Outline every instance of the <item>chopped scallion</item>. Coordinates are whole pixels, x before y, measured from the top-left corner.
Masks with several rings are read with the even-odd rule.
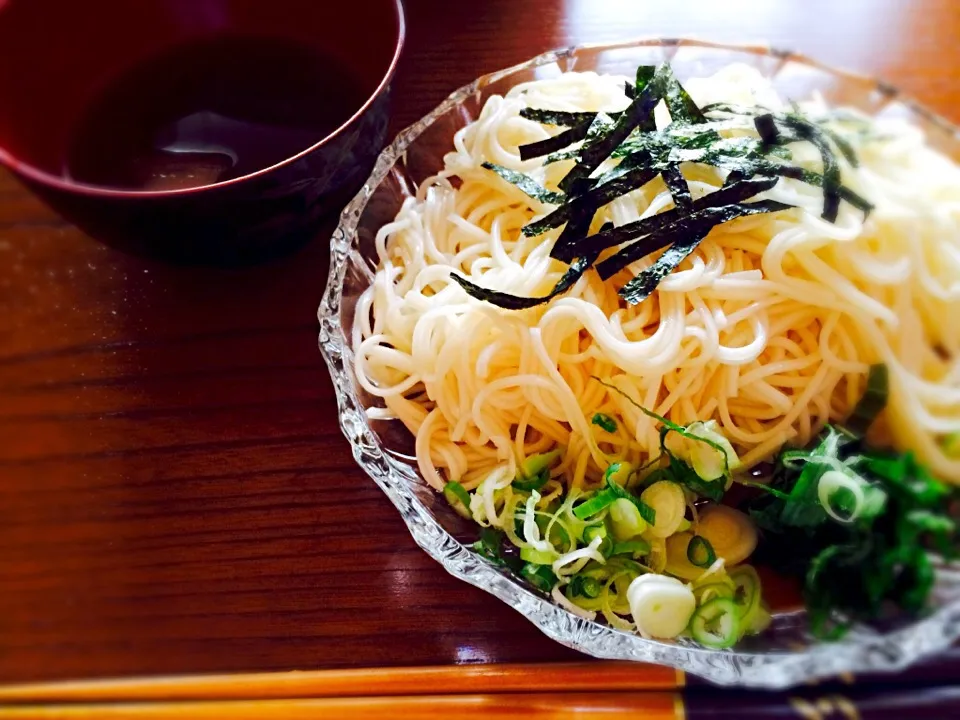
[[[687,558],[690,563],[701,568],[709,568],[716,560],[716,554],[710,542],[706,538],[696,535],[691,538],[687,547]]]

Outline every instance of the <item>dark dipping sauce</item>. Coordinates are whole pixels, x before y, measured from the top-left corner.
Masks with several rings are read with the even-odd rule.
[[[194,187],[225,181],[267,168],[310,147],[337,129],[360,108],[373,91],[329,57],[308,46],[293,44],[288,40],[241,36],[224,36],[179,45],[125,71],[94,98],[74,130],[63,163],[63,175],[77,182],[133,190],[164,190]]]

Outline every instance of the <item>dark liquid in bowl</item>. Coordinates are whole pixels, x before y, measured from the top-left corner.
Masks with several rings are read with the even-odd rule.
[[[330,58],[311,48],[269,38],[246,37],[221,37],[180,45],[125,72],[96,97],[84,113],[72,136],[62,172],[74,181],[126,189],[159,190],[200,186],[235,178],[270,166],[302,151],[327,136],[357,111],[372,92]]]

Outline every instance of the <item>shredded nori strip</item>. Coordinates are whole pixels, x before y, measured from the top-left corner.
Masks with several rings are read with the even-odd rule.
[[[714,226],[699,228],[695,234],[673,244],[649,267],[621,288],[618,294],[631,304],[637,304],[648,297],[654,291],[661,280],[675,270],[699,245]]]
[[[662,81],[663,98],[673,123],[700,124],[706,122],[706,117],[671,71]]]
[[[588,146],[597,139],[602,137],[613,128],[615,123],[611,116],[604,113],[597,113],[589,124],[581,147],[567,150],[560,148],[548,155],[544,162],[546,164],[565,159],[579,159],[582,148]],[[521,149],[527,146],[521,146]]]
[[[800,180],[805,183],[822,188],[825,181],[824,176],[816,172],[797,167],[782,165],[771,168],[770,172],[783,177]],[[838,189],[839,196],[844,201],[867,215],[874,209],[873,204],[845,186],[841,185]]]
[[[639,167],[632,169],[615,179],[598,186],[583,194],[570,199],[567,203],[540,220],[523,227],[522,233],[527,236],[536,236],[561,225],[575,213],[585,208],[592,209],[591,218],[598,209],[618,197],[651,181],[659,173],[655,170]]]
[[[683,217],[683,209],[675,208],[651,216],[613,229],[604,230],[594,235],[581,238],[563,247],[560,253],[555,245],[552,257],[566,261],[574,257],[591,252],[598,252],[610,247],[618,246],[627,241],[655,231],[672,224]],[[707,208],[734,205],[748,199],[761,192],[771,189],[777,182],[776,178],[742,180],[727,185],[693,202],[687,209],[690,214],[695,214]],[[638,259],[649,253],[645,253],[633,259]]]
[[[781,211],[793,207],[770,200],[755,200],[756,195],[772,188],[783,176],[823,189],[823,219],[835,223],[842,200],[868,215],[873,205],[841,183],[841,172],[835,148],[852,167],[858,163],[853,147],[841,135],[802,116],[795,105],[794,112],[782,113],[759,107],[743,107],[719,102],[699,108],[673,74],[668,64],[638,67],[635,82],[626,84],[625,93],[631,102],[625,111],[614,113],[571,112],[524,108],[521,117],[567,129],[548,139],[519,147],[522,159],[545,156],[544,163],[574,159],[574,166],[558,184],[562,192],[552,192],[522,173],[490,163],[483,165],[539,202],[559,205],[552,212],[521,229],[529,238],[563,226],[550,255],[571,265],[548,295],[531,299],[485,289],[452,272],[451,277],[472,296],[508,309],[521,309],[543,304],[567,290],[594,265],[603,250],[628,244],[595,267],[602,280],[608,279],[637,260],[663,249],[652,265],[618,291],[629,304],[641,302],[692,253],[715,226],[743,216]],[[674,208],[615,229],[610,222],[596,234],[588,235],[595,213],[613,200],[648,184],[659,175],[673,198]],[[721,188],[694,201],[680,165],[684,163],[707,165],[729,173]],[[791,157],[788,144],[808,141],[820,151],[823,174],[787,164]],[[760,137],[722,137],[718,131],[747,127],[743,121],[752,121]],[[667,127],[657,130],[652,110],[663,100],[672,120]],[[595,177],[598,167],[609,158],[621,159],[616,167]],[[733,117],[716,119],[711,113],[723,113]]]
[[[754,120],[755,127],[763,143],[771,145],[775,144],[780,134],[775,122],[774,117],[770,112],[762,115],[758,115]]]
[[[839,165],[827,142],[822,136],[812,135],[807,139],[816,146],[820,152],[823,164],[823,182],[824,204],[821,217],[828,222],[835,223],[838,217],[841,198],[840,192],[841,182],[841,173]]]
[[[689,207],[692,202],[692,198],[688,184],[680,169],[679,165],[672,164],[661,172],[661,176],[670,192],[675,205],[679,209],[684,209]]]
[[[783,124],[794,131],[796,135],[784,135],[783,139],[790,141],[805,140],[814,145],[820,153],[823,165],[823,184],[824,202],[822,214],[823,219],[833,223],[837,220],[841,198],[840,194],[841,178],[840,168],[826,138],[815,125],[794,115],[787,115],[780,120]],[[764,142],[771,144],[780,140],[782,134],[776,125],[773,114],[768,113],[755,118],[755,124]]]
[[[637,96],[617,120],[613,128],[607,135],[596,140],[588,146],[581,149],[579,163],[558,183],[561,190],[570,193],[578,186],[578,181],[586,180],[597,168],[637,127],[643,126],[649,129],[655,129],[652,113],[660,99],[659,86],[663,83],[658,80],[663,75],[670,73],[669,66],[665,64],[659,67],[653,76],[649,76],[649,68],[641,66],[637,74]]]
[[[576,142],[580,141],[587,137],[591,123],[582,123],[544,140],[519,146],[520,159],[524,161],[557,152]]]
[[[596,261],[597,255],[590,255],[575,259],[548,295],[540,297],[523,297],[481,287],[464,278],[455,272],[451,272],[451,278],[461,286],[469,294],[478,299],[486,301],[505,309],[514,310],[528,309],[547,302],[571,288]]]
[[[530,197],[543,203],[552,204],[562,204],[565,200],[565,195],[548,190],[527,175],[490,162],[483,162],[482,167],[492,171],[509,183],[515,186]]]
[[[522,108],[520,112],[521,117],[546,125],[550,125],[562,127],[573,127],[592,123],[598,113],[592,112],[572,112],[530,108]]]
[[[838,149],[850,165],[855,168],[859,167],[859,160],[854,149],[850,143],[838,133],[831,129],[824,127],[819,128],[833,143]]]
[[[709,207],[696,213],[684,216],[671,224],[626,247],[597,265],[597,271],[602,280],[608,279],[631,263],[673,242],[680,243],[686,234],[697,235],[703,230],[707,232],[715,226],[743,216],[776,212],[793,208],[792,206],[770,200],[763,200],[750,203],[732,204],[715,207]]]

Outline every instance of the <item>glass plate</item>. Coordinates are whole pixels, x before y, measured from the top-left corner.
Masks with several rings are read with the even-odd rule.
[[[539,592],[473,553],[467,547],[477,532],[420,478],[414,461],[412,437],[399,422],[369,421],[363,409],[374,403],[355,383],[351,337],[357,298],[370,284],[377,261],[373,240],[378,229],[395,217],[404,199],[413,195],[419,182],[441,169],[443,154],[451,150],[454,133],[477,117],[486,100],[517,84],[574,70],[632,75],[638,65],[669,61],[680,80],[711,74],[734,61],[757,67],[785,98],[804,99],[817,92],[833,105],[850,105],[877,116],[903,116],[926,130],[930,144],[956,159],[960,158],[960,135],[951,124],[899,96],[894,88],[872,79],[834,70],[795,54],[762,47],[728,46],[690,40],[653,39],[621,44],[580,46],[543,54],[526,63],[482,77],[452,94],[442,105],[404,132],[382,153],[369,180],[345,210],[332,240],[329,277],[319,314],[321,324],[320,345],[336,388],[342,429],[351,444],[356,461],[375,480],[399,510],[416,542],[451,574],[486,591],[518,611],[554,640],[595,657],[660,663],[695,674],[719,684],[777,688],[843,672],[894,671],[947,646],[960,635],[960,573],[941,571],[935,593],[935,610],[922,620],[878,628],[858,627],[840,642],[819,643],[807,634],[802,613],[777,615],[767,633],[746,639],[733,650],[708,650],[687,641],[665,642],[651,640],[576,617]]]

